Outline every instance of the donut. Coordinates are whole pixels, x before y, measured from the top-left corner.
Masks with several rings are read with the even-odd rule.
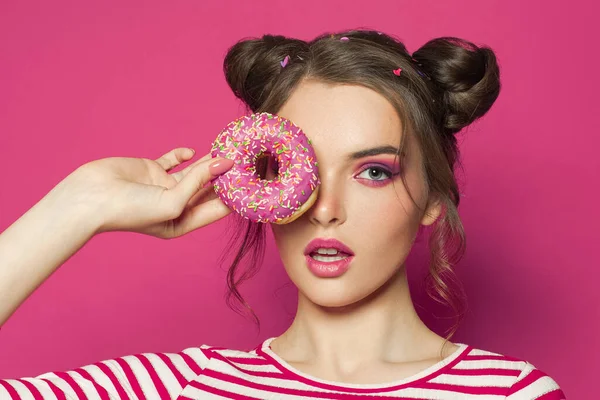
[[[292,222],[309,209],[316,199],[320,183],[315,153],[310,141],[299,127],[289,120],[273,114],[262,112],[241,117],[231,122],[222,130],[213,143],[211,149],[211,156],[231,159],[235,162],[232,168],[212,181],[215,192],[228,207],[243,217],[255,222],[284,224]],[[274,180],[261,179],[257,172],[257,160],[261,157],[270,155],[278,162],[278,175]]]

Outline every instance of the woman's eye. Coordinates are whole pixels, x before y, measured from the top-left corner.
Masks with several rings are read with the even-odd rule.
[[[391,177],[391,173],[386,170],[382,168],[376,167],[368,167],[357,176],[358,177],[364,179],[374,180],[376,181],[383,180],[387,179]]]

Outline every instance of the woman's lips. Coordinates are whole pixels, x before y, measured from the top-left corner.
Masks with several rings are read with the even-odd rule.
[[[353,255],[343,254],[343,259],[335,259],[341,256],[324,256],[332,259],[332,261],[321,261],[314,259],[310,254],[305,256],[306,262],[309,270],[316,276],[324,278],[331,278],[340,276],[346,272],[349,268],[350,264],[354,257]]]
[[[339,252],[345,253],[350,255],[354,255],[353,251],[347,246],[342,242],[334,238],[317,238],[309,242],[304,251],[304,255],[309,255],[314,252],[321,248],[335,249]]]
[[[352,250],[342,242],[334,238],[317,238],[309,242],[304,251],[306,262],[309,269],[313,274],[319,277],[327,278],[338,277],[347,271],[351,262],[354,258],[354,254]],[[332,252],[334,254],[322,254]]]

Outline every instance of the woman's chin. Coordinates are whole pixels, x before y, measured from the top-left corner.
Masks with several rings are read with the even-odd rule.
[[[369,295],[369,292],[364,292],[364,286],[359,293],[355,284],[352,289],[349,285],[339,282],[320,282],[324,285],[317,284],[313,284],[305,290],[300,290],[302,297],[309,302],[317,306],[324,308],[330,308],[334,311],[343,311],[344,308],[348,308],[359,303],[363,299]]]

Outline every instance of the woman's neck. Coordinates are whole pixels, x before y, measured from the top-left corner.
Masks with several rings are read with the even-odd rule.
[[[401,268],[381,289],[366,298],[348,306],[333,308],[319,306],[300,293],[297,313],[291,326],[279,337],[272,342],[272,348],[282,358],[291,362],[304,363],[321,363],[343,365],[350,369],[361,364],[380,361],[402,363],[428,358],[440,350],[443,339],[428,328],[419,318],[414,308],[409,290],[405,268]]]

